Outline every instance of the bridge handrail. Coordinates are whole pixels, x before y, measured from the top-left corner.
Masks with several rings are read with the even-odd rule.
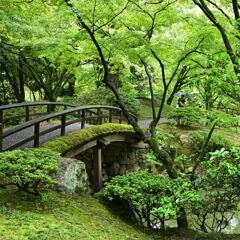
[[[5,110],[13,108],[17,108],[22,107],[29,106],[46,105],[58,105],[65,106],[76,107],[76,105],[62,102],[25,102],[23,103],[17,103],[13,104],[5,105],[0,106],[0,110]]]
[[[50,114],[52,109],[50,108],[53,106],[64,106],[65,110],[68,107],[75,107],[77,106],[72,104],[61,102],[28,102],[26,103],[19,103],[7,105],[4,105],[0,106],[0,123],[4,124],[7,121],[21,118],[25,118],[25,121],[29,121],[31,116],[38,116]],[[4,110],[7,110],[17,108],[22,108],[25,107],[25,114],[12,116],[5,118],[4,117]],[[30,107],[37,106],[43,106],[46,105],[47,107],[47,111],[45,112],[40,112],[30,113]]]
[[[0,122],[0,151],[3,151],[3,139],[8,136],[9,136],[29,127],[34,126],[34,135],[28,138],[23,140],[16,144],[4,150],[10,150],[34,139],[34,147],[39,147],[39,138],[40,136],[55,130],[61,127],[61,136],[65,135],[65,130],[66,126],[77,122],[81,122],[81,128],[85,128],[85,121],[89,118],[85,117],[85,113],[88,112],[96,114],[96,116],[98,124],[102,124],[102,118],[108,118],[110,123],[114,119],[118,119],[120,124],[124,118],[122,113],[122,109],[117,107],[101,105],[90,105],[88,106],[81,106],[68,109],[62,111],[49,114],[29,121],[15,127],[7,130],[3,132],[2,124]],[[40,123],[51,119],[61,116],[61,124],[53,127],[42,132],[40,132]],[[68,124],[66,121],[66,116],[77,111],[79,114],[77,120],[71,121]],[[109,109],[109,115],[105,116],[101,114],[101,109]],[[113,116],[113,110],[120,111],[120,117]],[[137,117],[132,114],[131,115],[137,122]],[[97,112],[90,111],[90,109],[97,109]]]

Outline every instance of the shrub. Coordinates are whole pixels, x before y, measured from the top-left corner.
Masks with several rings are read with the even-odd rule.
[[[215,133],[214,132],[209,142],[207,147],[206,152],[212,152],[216,150],[218,150],[222,148],[229,148],[230,146],[229,140],[225,137],[222,135]],[[208,133],[209,132],[201,131],[194,131],[190,133],[189,136],[191,140],[191,146],[190,146],[195,153],[200,153],[201,150],[203,145],[206,140]]]
[[[132,172],[122,176],[115,177],[109,182],[106,185],[102,192],[104,196],[110,200],[119,199],[127,202],[131,209],[135,214],[141,225],[146,225],[150,228],[163,228],[166,219],[175,219],[182,216],[179,215],[181,209],[185,207],[190,201],[194,202],[198,197],[195,193],[195,191],[190,190],[191,183],[181,178],[175,179],[169,179],[168,177],[158,174],[158,175],[149,173],[145,170],[140,172]]]
[[[209,154],[212,156],[207,160],[203,164],[205,168],[204,175],[197,180],[198,191],[202,191],[202,199],[199,205],[192,205],[193,213],[196,217],[195,221],[195,225],[198,229],[202,231],[207,232],[211,231],[220,232],[229,225],[230,220],[232,219],[234,215],[237,211],[240,198],[240,167],[239,163],[240,159],[240,147],[234,147],[227,151],[224,149],[218,150]]]
[[[168,111],[167,118],[170,119],[174,119],[176,122],[178,126],[190,126],[197,123],[200,123],[204,114],[203,110],[202,109],[189,106],[190,107],[172,108],[172,109],[169,113]]]
[[[0,183],[2,187],[9,185],[15,185],[21,191],[34,194],[39,195],[38,189],[40,185],[48,186],[54,183],[54,180],[48,174],[55,172],[58,168],[58,163],[59,153],[57,153],[47,149],[29,149],[24,151],[20,150],[11,151],[0,153]]]

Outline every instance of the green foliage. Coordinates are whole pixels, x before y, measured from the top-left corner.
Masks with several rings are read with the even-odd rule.
[[[190,106],[186,107],[182,107],[173,109],[167,114],[167,118],[170,119],[174,119],[176,122],[178,126],[189,126],[200,123],[201,122],[203,117],[204,117],[204,112],[202,109]]]
[[[210,152],[221,149],[222,148],[228,148],[232,145],[231,144],[228,138],[222,134],[214,133],[213,134],[207,146],[206,151],[206,152]],[[191,140],[191,146],[190,146],[195,153],[200,153],[200,152],[202,149],[203,145],[206,140],[208,133],[208,132],[199,130],[201,131],[194,131],[189,134],[189,136]]]
[[[129,111],[134,114],[135,114],[139,111],[140,107],[140,103],[139,99],[136,98],[137,93],[132,87],[128,86],[125,86],[121,88],[120,87],[119,91],[121,95],[121,98],[124,103]],[[115,96],[110,92],[109,91],[106,97],[110,105],[118,106],[117,102],[116,101]]]
[[[193,212],[197,217],[195,221],[196,226],[202,231],[206,232],[211,231],[220,232],[229,225],[230,220],[232,219],[238,208],[240,197],[240,167],[239,163],[240,159],[240,147],[234,147],[227,151],[223,148],[223,149],[210,153],[211,157],[207,160],[203,164],[205,168],[204,175],[197,179],[196,182],[198,190],[202,192],[202,199],[198,205],[193,206]]]
[[[231,127],[238,126],[240,121],[240,120],[239,116],[232,116],[222,111],[216,110],[210,110],[212,111],[207,111],[207,117],[210,122],[214,122],[215,121],[217,122],[217,126],[224,127]]]
[[[181,178],[175,179],[169,179],[168,177],[158,174],[153,174],[146,171],[139,172],[132,172],[122,176],[115,177],[109,182],[106,185],[102,192],[104,196],[111,200],[116,199],[120,199],[126,201],[142,225],[146,224],[149,228],[160,227],[164,228],[165,220],[170,219],[176,219],[179,215],[180,209],[181,209],[191,202],[195,202],[198,198],[198,196],[195,192],[191,190],[191,183],[186,180]]]
[[[0,153],[0,183],[2,187],[9,185],[14,185],[18,187],[19,191],[23,191],[29,193],[35,194],[39,195],[38,189],[40,185],[46,187],[54,183],[54,180],[48,175],[57,171],[58,167],[58,163],[59,153],[57,153],[47,149],[29,149],[24,151],[20,150],[11,151]]]
[[[63,153],[74,148],[75,147],[83,143],[91,140],[103,134],[108,134],[116,132],[120,132],[133,131],[132,127],[128,125],[109,123],[106,124],[89,127],[89,128],[76,131],[73,132],[62,137],[57,138],[51,141],[47,142],[42,145],[42,147],[47,148],[60,153],[62,154]]]

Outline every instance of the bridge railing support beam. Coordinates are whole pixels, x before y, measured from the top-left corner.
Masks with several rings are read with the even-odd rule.
[[[102,149],[98,146],[96,146],[93,150],[93,170],[94,168],[93,176],[94,192],[99,192],[101,190],[102,186]]]
[[[65,135],[66,125],[66,116],[64,113],[61,117],[61,136],[64,136]]]
[[[39,147],[39,143],[40,133],[40,123],[36,123],[34,127],[34,147]]]
[[[81,125],[81,129],[85,128],[85,110],[82,110],[81,119],[82,117]]]

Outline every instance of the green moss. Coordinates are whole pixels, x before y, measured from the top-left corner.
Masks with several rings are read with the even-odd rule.
[[[133,129],[131,126],[127,125],[111,123],[106,124],[94,126],[84,129],[75,131],[75,132],[70,133],[65,136],[57,138],[51,141],[47,142],[42,145],[42,147],[50,149],[58,152],[63,153],[79,145],[84,142],[89,141],[101,135],[106,134],[117,132],[120,132],[133,131]]]
[[[105,206],[96,200],[85,197],[68,197],[53,192],[43,195],[43,199],[27,199],[12,191],[0,190],[0,239],[9,240],[55,240],[59,239],[74,240],[82,239],[91,240],[132,240],[141,239],[152,240],[152,238],[142,231],[128,224],[120,219]]]
[[[53,192],[43,195],[41,199],[27,198],[17,193],[13,190],[6,190],[0,189],[0,240],[58,240],[62,239],[71,240],[77,240],[81,239],[90,240],[159,240],[182,239],[197,240],[204,239],[208,240],[213,239],[223,240],[224,239],[239,240],[240,236],[235,234],[227,235],[216,233],[214,238],[209,234],[200,234],[193,230],[181,229],[182,230],[169,228],[161,231],[151,231],[131,225],[119,217],[119,213],[115,206],[110,209],[95,199],[81,196],[74,197],[66,196]]]

